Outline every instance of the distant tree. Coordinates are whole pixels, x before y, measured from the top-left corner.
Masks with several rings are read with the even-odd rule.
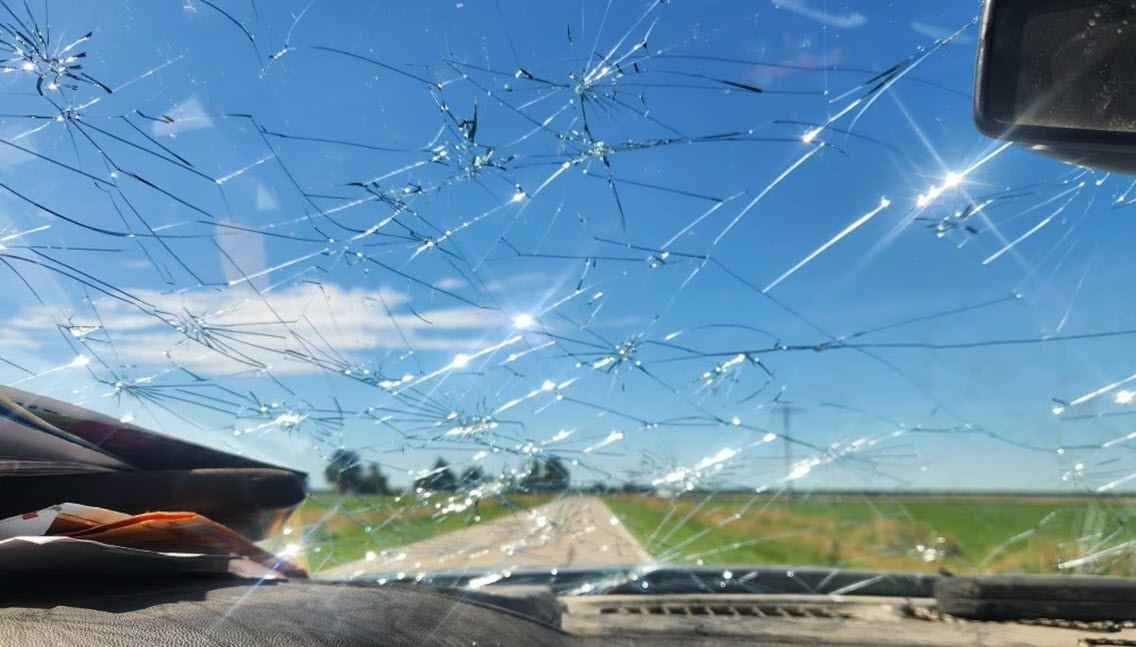
[[[480,466],[474,465],[464,470],[461,475],[459,481],[460,486],[465,487],[473,487],[485,480],[484,474]]]
[[[561,492],[568,488],[570,481],[570,475],[568,469],[559,457],[553,456],[546,458],[536,459],[530,464],[529,469],[521,481],[522,489],[529,492]]]
[[[415,480],[415,488],[427,491],[442,491],[449,492],[456,491],[458,483],[456,478],[448,463],[443,459],[439,458],[432,469],[422,476]]]
[[[570,474],[568,469],[560,458],[556,456],[552,456],[547,461],[545,465],[545,480],[550,491],[560,492],[567,490],[570,483]]]
[[[645,493],[651,490],[647,486],[630,481],[622,484],[619,490],[624,493]]]
[[[542,461],[534,460],[528,466],[527,471],[521,479],[519,484],[522,491],[529,492],[538,491],[542,482],[544,473],[544,465]]]
[[[337,449],[332,455],[329,465],[325,469],[325,476],[328,482],[334,485],[339,493],[356,493],[364,479],[362,464],[358,454],[354,451],[343,449]]]
[[[360,483],[358,493],[363,494],[387,495],[391,493],[387,477],[382,472],[376,463],[369,463],[367,474]]]

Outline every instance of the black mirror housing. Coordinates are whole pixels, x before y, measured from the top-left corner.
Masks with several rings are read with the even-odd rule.
[[[987,0],[979,42],[974,98],[974,121],[981,132],[989,136],[1028,145],[1042,153],[1087,166],[1136,174],[1136,0]]]

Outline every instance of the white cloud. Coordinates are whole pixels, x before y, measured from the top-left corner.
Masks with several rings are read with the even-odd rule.
[[[856,12],[844,14],[829,13],[809,6],[804,0],[771,0],[774,8],[787,10],[825,25],[843,29],[855,28],[867,24],[868,20],[864,15]]]
[[[465,280],[459,278],[446,276],[442,278],[434,284],[438,288],[444,290],[455,290],[466,286],[467,284]]]
[[[8,171],[22,164],[36,159],[33,155],[6,144],[0,144],[0,170]],[[29,138],[18,139],[13,136],[4,135],[3,137],[6,141],[10,141],[23,148],[34,151],[35,148]]]
[[[450,353],[475,350],[510,327],[508,316],[499,311],[463,305],[410,312],[409,295],[389,288],[367,289],[305,283],[260,294],[245,286],[229,288],[223,291],[205,289],[174,294],[148,290],[127,290],[162,313],[154,317],[124,302],[108,299],[98,303],[98,315],[78,313],[70,316],[38,306],[27,306],[0,325],[7,333],[4,343],[24,347],[55,342],[55,338],[44,333],[64,321],[76,326],[101,324],[114,344],[113,361],[144,366],[169,366],[170,359],[198,373],[218,375],[250,370],[250,366],[234,358],[236,352],[280,375],[317,372],[322,369],[302,357],[341,357],[361,364],[385,351],[409,349]],[[230,352],[193,341],[194,333],[176,329],[193,315],[221,334],[212,345],[228,344]],[[393,310],[393,317],[387,316],[383,301]]]
[[[175,137],[182,133],[200,129],[213,127],[213,122],[196,97],[189,97],[165,113],[168,117],[172,118],[173,122],[160,121],[152,122],[151,129],[153,135],[160,137],[164,136]]]
[[[276,211],[280,206],[274,191],[259,181],[256,184],[256,195],[255,200],[256,208],[261,211]]]
[[[122,268],[131,269],[140,269],[153,270],[154,266],[153,261],[147,258],[138,258],[134,259],[122,260],[120,264]]]
[[[223,254],[221,258],[222,271],[228,281],[238,281],[261,273],[266,267],[266,257],[263,237],[257,233],[234,227],[237,223],[222,219],[215,228],[215,239]],[[269,280],[269,274],[265,273],[249,280],[257,287],[266,286]]]
[[[525,273],[511,274],[501,278],[492,280],[485,284],[485,289],[491,293],[506,293],[536,286],[547,288],[549,284],[557,282],[557,278],[550,278],[548,274],[537,272],[529,272]]]
[[[917,21],[912,21],[909,25],[912,30],[919,34],[935,40],[938,40],[952,35],[954,31],[947,28]],[[963,45],[973,43],[973,38],[968,34],[963,34],[954,38],[951,42],[956,45]]]

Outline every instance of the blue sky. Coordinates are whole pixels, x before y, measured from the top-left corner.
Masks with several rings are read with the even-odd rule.
[[[6,146],[0,153],[4,243],[11,253],[1,338],[7,383],[72,400],[186,437],[318,472],[324,456],[341,444],[384,464],[400,482],[441,455],[460,465],[517,466],[535,451],[574,459],[578,479],[654,481],[687,470],[709,483],[778,488],[784,485],[781,403],[793,407],[793,470],[800,487],[1100,488],[1124,479],[1129,399],[1123,386],[1071,403],[1132,374],[1130,337],[1064,339],[1133,328],[1126,301],[1129,180],[1071,168],[979,136],[969,118],[978,3],[779,2],[355,3],[179,3],[50,3],[34,11],[54,52],[90,30],[82,71],[115,91],[85,81],[38,94],[35,71],[17,68],[0,78],[7,99],[0,136],[40,157]],[[894,344],[956,345],[1016,339],[976,348],[894,348]],[[935,235],[943,219],[960,226]]]

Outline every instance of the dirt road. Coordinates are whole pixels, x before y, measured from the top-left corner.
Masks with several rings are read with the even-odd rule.
[[[507,516],[415,543],[368,555],[366,559],[319,572],[318,577],[354,577],[370,573],[485,570],[555,567],[620,566],[647,563],[652,559],[599,498],[591,496],[570,496],[537,508],[517,512]]]

